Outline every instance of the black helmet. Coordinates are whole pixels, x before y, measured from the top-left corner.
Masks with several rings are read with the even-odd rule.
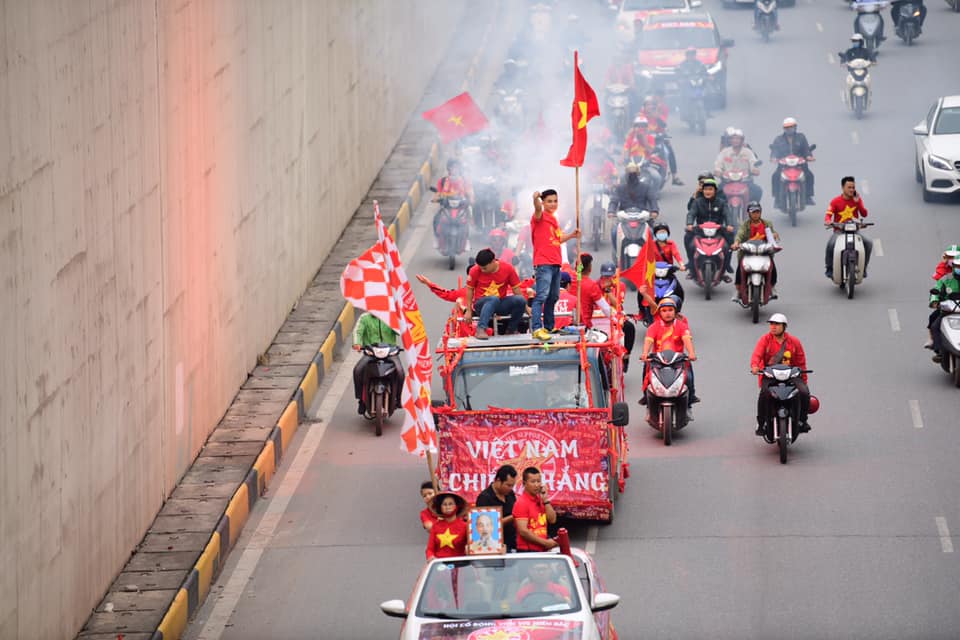
[[[712,171],[704,171],[699,174],[698,174],[697,178],[698,182],[708,179],[714,178]]]
[[[762,211],[762,205],[757,201],[750,201],[747,205],[746,209],[748,213],[756,211]]]
[[[655,233],[661,230],[665,230],[669,235],[670,229],[668,224],[664,222],[656,222],[653,227],[653,232]]]

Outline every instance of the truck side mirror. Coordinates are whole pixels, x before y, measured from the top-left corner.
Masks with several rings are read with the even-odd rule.
[[[614,426],[627,426],[629,422],[629,408],[627,403],[623,402],[617,402],[613,404],[611,411],[611,421]]]

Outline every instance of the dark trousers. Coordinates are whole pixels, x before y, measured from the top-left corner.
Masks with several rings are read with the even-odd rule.
[[[825,267],[827,275],[832,275],[833,269],[833,257],[837,238],[842,234],[834,232],[828,240],[825,251]],[[872,251],[872,241],[861,235],[865,250],[865,257],[864,270],[867,271]]]
[[[353,372],[355,398],[363,404],[363,390],[368,380],[366,378],[367,364],[375,359],[364,354],[355,366]],[[393,356],[389,359],[393,362],[397,373],[395,377],[392,391],[394,404],[399,407],[401,394],[405,378],[404,369],[398,356]],[[362,406],[364,411],[369,407]]]
[[[624,344],[628,354],[632,353],[636,338],[636,326],[631,320],[625,320],[623,324]]]
[[[942,341],[941,325],[943,317],[939,309],[937,308],[931,316],[929,324],[933,346],[933,351],[938,354],[941,353],[943,339]]]
[[[773,418],[772,412],[774,411],[775,403],[769,396],[769,387],[772,381],[767,377],[762,378],[760,392],[758,397],[757,412],[757,416],[758,424],[762,426],[766,421]],[[801,380],[796,380],[795,385],[799,393],[794,399],[798,403],[797,410],[797,416],[798,422],[803,423],[807,421],[810,401],[810,394],[808,386]]]
[[[555,305],[559,298],[560,280],[560,265],[540,265],[535,267],[535,296],[531,305],[530,331],[535,331],[541,327],[552,331],[555,327]]]

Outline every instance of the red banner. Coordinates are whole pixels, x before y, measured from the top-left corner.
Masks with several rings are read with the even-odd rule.
[[[420,630],[420,640],[572,640],[583,636],[582,622],[570,620],[530,619],[531,620],[466,620],[424,624]]]
[[[460,494],[470,502],[491,482],[498,467],[510,463],[521,473],[525,467],[534,466],[541,470],[543,483],[557,512],[577,518],[605,520],[610,518],[612,469],[618,469],[617,446],[610,447],[611,432],[618,428],[609,426],[607,409],[575,409],[569,410],[437,412],[439,460],[438,469],[440,483],[445,488]],[[519,481],[514,491],[522,494],[522,487]],[[619,439],[623,434],[613,434]]]

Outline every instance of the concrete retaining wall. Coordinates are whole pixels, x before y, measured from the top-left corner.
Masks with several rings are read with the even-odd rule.
[[[457,23],[464,3],[447,0],[270,0],[130,0],[124,1],[0,0],[0,491],[0,637],[69,638],[77,631],[197,452],[352,215],[400,133],[448,42],[438,25]]]

